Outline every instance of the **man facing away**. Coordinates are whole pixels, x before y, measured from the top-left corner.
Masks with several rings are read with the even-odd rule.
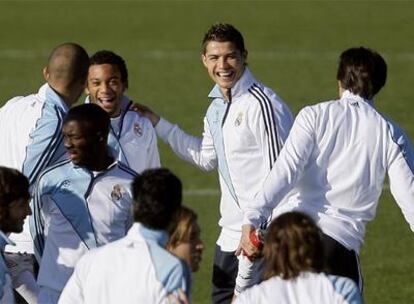
[[[235,289],[235,281],[238,271],[238,262],[235,252],[239,243],[244,208],[259,190],[277,157],[293,122],[292,115],[285,103],[271,90],[256,80],[247,67],[247,53],[241,33],[230,24],[214,24],[206,33],[202,43],[202,61],[215,85],[208,96],[211,102],[204,119],[204,132],[201,138],[188,135],[176,126],[161,118],[145,107],[141,107],[141,111],[151,119],[159,136],[168,143],[177,155],[206,171],[218,168],[221,192],[220,209],[221,217],[219,224],[222,228],[215,251],[213,275],[213,303],[230,303]]]
[[[245,209],[243,232],[241,244],[247,254],[254,254],[255,251],[248,237],[250,233],[284,197],[294,186],[296,193],[282,209],[287,210],[294,210],[306,213],[312,217],[322,230],[326,257],[330,273],[351,278],[363,289],[358,256],[364,240],[366,224],[374,218],[386,174],[388,171],[391,192],[402,211],[413,232],[414,230],[414,152],[409,139],[398,125],[385,117],[374,108],[373,98],[385,84],[387,69],[384,59],[376,52],[367,48],[361,47],[346,50],[340,55],[337,76],[340,99],[316,104],[302,109],[298,115],[283,149],[256,200]]]
[[[129,110],[133,102],[124,94],[128,86],[128,72],[126,64],[122,57],[110,51],[103,50],[97,52],[91,56],[87,82],[86,92],[88,95],[86,102],[92,102],[97,104],[108,113],[111,118],[111,122],[108,143],[115,158],[122,162],[138,173],[146,169],[160,167],[160,160],[157,145],[157,138],[153,127],[150,121],[136,112]]]
[[[15,168],[27,176],[32,187],[42,170],[58,161],[64,154],[64,150],[61,131],[63,118],[69,109],[78,99],[84,90],[88,67],[89,56],[82,47],[73,43],[65,43],[56,47],[50,54],[47,65],[43,70],[43,75],[46,81],[36,94],[29,95],[25,97],[20,96],[10,99],[0,110],[0,145],[2,149],[0,156],[0,165]],[[28,222],[26,220],[22,234],[10,234],[10,239],[15,242],[17,246],[6,246],[6,258],[10,261],[13,284],[17,291],[30,303],[35,302],[38,290],[33,273],[33,243],[30,235]]]
[[[7,236],[8,233],[20,233],[23,229],[24,219],[29,215],[31,215],[31,210],[29,204],[29,200],[30,196],[29,191],[29,183],[27,178],[17,170],[0,166],[0,253],[0,303],[9,304],[14,303],[14,299],[9,272],[3,255],[4,251],[4,247],[7,243],[13,245],[13,243]]]
[[[136,177],[132,185],[134,201],[133,205],[134,223],[126,236],[122,239],[92,251],[82,257],[76,266],[75,270],[62,293],[59,303],[65,304],[96,303],[170,303],[167,299],[168,295],[177,293],[182,290],[189,294],[188,286],[189,272],[184,263],[165,249],[168,239],[167,229],[174,223],[174,219],[180,210],[182,195],[182,186],[180,180],[167,169],[151,169],[143,172],[140,176]]]
[[[38,282],[40,289],[38,299],[38,303],[57,303],[60,294],[73,271],[75,264],[81,256],[91,249],[119,239],[124,236],[132,224],[132,197],[129,185],[137,174],[122,164],[114,161],[107,149],[107,139],[110,121],[108,114],[95,104],[85,104],[71,109],[64,118],[63,127],[64,143],[69,160],[65,160],[50,167],[41,173],[34,190],[32,231],[38,260],[40,264]]]

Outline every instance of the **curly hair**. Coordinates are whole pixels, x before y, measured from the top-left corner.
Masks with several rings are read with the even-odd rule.
[[[132,188],[134,201],[134,217],[135,221],[140,223],[149,228],[154,229],[164,230],[168,229],[181,206],[182,196],[182,183],[170,170],[163,168],[158,169],[150,169],[145,171],[140,175],[135,178],[132,184]]]
[[[266,235],[264,249],[265,267],[264,278],[268,279],[274,276],[279,276],[284,279],[291,279],[295,278],[303,271],[317,272],[318,273],[324,271],[324,266],[323,249],[319,229],[310,217],[300,212],[289,212],[281,215],[274,220],[270,225]]]
[[[29,189],[29,182],[27,178],[21,173],[17,170],[11,168],[0,166],[0,204],[4,205],[8,204],[17,199],[23,198],[28,199],[30,198]]]
[[[202,53],[205,54],[207,45],[210,41],[225,42],[231,42],[235,45],[236,49],[240,51],[241,54],[246,54],[247,52],[245,48],[244,40],[242,35],[235,27],[230,24],[224,23],[216,23],[211,26],[205,35],[202,42]]]
[[[385,85],[387,74],[387,66],[383,57],[378,53],[368,48],[362,47],[352,48],[346,50],[340,55],[337,76],[337,80],[339,80],[343,89],[347,89],[353,93],[367,99],[372,99],[380,90]]]

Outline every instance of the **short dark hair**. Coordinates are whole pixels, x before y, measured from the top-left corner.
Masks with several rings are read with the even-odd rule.
[[[385,85],[387,74],[387,66],[383,57],[378,53],[368,48],[362,47],[355,48],[351,48],[346,50],[340,55],[337,76],[337,80],[340,81],[342,88],[350,91],[355,94],[367,99],[372,99],[380,90]]]
[[[94,133],[100,133],[106,137],[109,132],[110,120],[109,116],[102,108],[97,105],[92,103],[87,103],[89,104],[84,104],[73,107],[70,109],[64,118],[63,125],[71,121],[79,121],[86,122],[90,123]]]
[[[136,222],[139,222],[145,226],[152,229],[165,230],[169,227],[181,206],[182,196],[182,185],[180,180],[170,170],[163,168],[151,169],[145,171],[140,175],[135,178],[132,184],[132,188],[134,201],[134,218]]]
[[[28,199],[30,198],[29,189],[29,182],[27,178],[21,173],[17,170],[11,168],[0,166],[0,205],[4,206],[18,199],[23,198]]]
[[[232,42],[235,46],[240,52],[242,54],[246,54],[247,52],[245,48],[244,40],[242,35],[235,27],[230,24],[224,23],[217,23],[212,25],[204,36],[202,43],[202,53],[205,54],[207,45],[210,41],[225,42]]]
[[[309,216],[299,212],[289,212],[281,215],[274,220],[269,226],[265,240],[264,250],[265,264],[265,269],[264,278],[268,279],[274,276],[279,276],[283,279],[291,279],[295,278],[303,271],[316,272],[318,273],[324,271],[324,264],[323,247],[321,239],[320,230]]]
[[[121,80],[127,89],[128,87],[128,72],[125,60],[122,57],[111,51],[106,50],[102,50],[97,52],[90,57],[89,66],[96,65],[108,64],[117,66],[121,75]]]

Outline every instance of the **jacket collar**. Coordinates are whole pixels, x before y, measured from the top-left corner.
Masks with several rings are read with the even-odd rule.
[[[71,161],[69,159],[70,166],[75,170],[83,171],[89,173],[87,174],[92,174],[92,171],[83,166],[80,166],[75,164]],[[110,170],[116,166],[118,165],[118,160],[114,159],[113,158],[113,162],[106,167],[106,168],[101,171],[99,171],[98,175],[102,175],[101,174],[106,172]]]
[[[250,71],[246,66],[242,76],[231,89],[232,98],[236,98],[248,92],[248,90],[256,81]],[[224,97],[220,90],[220,87],[216,84],[210,92],[208,96],[210,99],[219,98],[224,99]]]
[[[372,100],[366,99],[358,95],[354,94],[348,90],[345,90],[342,95],[341,98],[341,100],[350,100],[354,101],[365,102],[372,106],[374,106],[374,101]]]
[[[127,234],[127,237],[132,240],[139,240],[143,238],[147,241],[153,241],[160,245],[161,247],[165,247],[168,241],[168,234],[166,231],[162,230],[156,230],[148,228],[143,225],[139,223],[134,223],[132,227],[130,229]]]
[[[50,85],[46,83],[39,89],[38,93],[41,97],[41,99],[51,103],[59,107],[60,108],[65,112],[69,111],[69,107],[66,103],[59,95]]]

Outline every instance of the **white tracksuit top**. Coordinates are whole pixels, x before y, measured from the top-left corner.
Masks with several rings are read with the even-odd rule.
[[[81,258],[77,264],[74,272],[64,289],[59,300],[59,304],[93,304],[98,303],[102,304],[123,303],[147,303],[168,304],[167,295],[176,292],[180,288],[190,296],[190,272],[184,263],[164,248],[168,239],[168,235],[165,231],[149,229],[138,223],[134,223],[126,237],[97,249],[92,250]]]
[[[136,112],[129,110],[133,102],[126,96],[123,96],[121,103],[121,112],[120,116],[111,119],[110,131],[108,137],[108,144],[111,150],[112,155],[118,160],[136,172],[139,173],[147,169],[160,167],[160,160],[157,143],[157,137],[151,122],[147,118],[142,116]],[[90,103],[89,95],[84,103]]]
[[[236,298],[235,304],[271,304],[273,303],[284,304],[362,304],[363,302],[358,288],[354,282],[348,278],[329,275],[322,273],[317,273],[303,272],[296,279],[285,280],[276,276],[269,279],[243,292],[240,296]]]
[[[294,195],[290,197],[289,202],[278,207],[286,211],[294,210],[304,212],[311,215],[324,232],[348,248],[358,252],[363,242],[366,224],[374,218],[378,202],[383,186],[385,176],[388,171],[391,192],[414,232],[414,151],[409,139],[397,125],[383,116],[374,109],[372,101],[366,100],[349,92],[345,91],[340,99],[309,106],[301,110],[296,119],[286,143],[262,189],[255,200],[246,209],[244,222],[257,226],[294,186]]]
[[[217,243],[223,251],[236,251],[240,239],[244,208],[260,189],[264,181],[277,157],[293,123],[293,116],[284,102],[271,90],[255,80],[247,67],[242,76],[231,90],[232,98],[231,103],[225,101],[217,84],[209,94],[211,102],[204,119],[204,131],[202,137],[194,137],[183,132],[179,127],[161,119],[155,128],[157,133],[174,151],[179,157],[192,163],[204,170],[218,169],[221,193],[220,208],[221,217],[219,224],[222,228],[221,234]]]
[[[33,186],[41,171],[63,158],[65,154],[65,149],[63,143],[63,137],[61,133],[63,118],[69,109],[64,101],[48,84],[44,84],[36,94],[32,94],[24,97],[20,96],[9,100],[0,110],[0,146],[2,150],[0,154],[0,165],[17,169],[23,173],[29,180],[31,188]],[[10,234],[10,239],[16,243],[16,246],[6,246],[6,252],[22,252],[33,253],[33,244],[29,229],[28,220],[26,218],[23,229],[23,232],[18,234],[14,233]]]
[[[38,278],[39,287],[46,287],[57,292],[61,292],[72,273],[77,261],[89,250],[119,239],[125,236],[133,221],[132,216],[132,196],[130,185],[136,176],[135,172],[117,161],[101,172],[92,172],[85,168],[75,165],[70,160],[65,160],[54,165],[43,171],[36,184],[32,202],[33,212],[30,223],[32,235],[34,239],[36,257],[40,264]]]

